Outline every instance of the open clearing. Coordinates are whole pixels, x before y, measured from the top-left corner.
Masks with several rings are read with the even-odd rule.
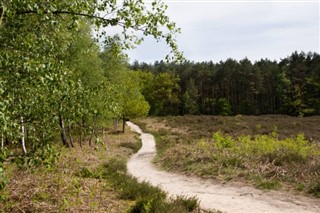
[[[320,212],[319,199],[306,197],[297,195],[293,195],[283,192],[271,191],[267,192],[258,190],[252,187],[236,182],[223,184],[210,180],[205,180],[200,178],[165,172],[160,170],[153,165],[152,161],[156,154],[155,141],[153,135],[142,132],[140,128],[129,121],[127,124],[131,127],[131,129],[141,134],[141,137],[143,145],[139,152],[131,157],[127,165],[129,173],[143,181],[144,180],[148,181],[153,185],[161,187],[171,195],[177,195],[196,196],[200,201],[200,206],[205,209],[215,210],[216,209],[226,212],[231,212],[235,213],[239,212],[283,212]]]

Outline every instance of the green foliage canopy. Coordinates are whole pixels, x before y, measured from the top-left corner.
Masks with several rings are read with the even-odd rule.
[[[104,64],[101,58],[99,46],[95,42],[91,33],[94,28],[98,33],[98,38],[107,45],[116,41],[118,50],[130,48],[141,43],[144,37],[149,35],[158,40],[163,39],[172,50],[167,59],[181,59],[183,55],[178,51],[174,35],[180,31],[165,13],[167,6],[160,1],[154,1],[148,8],[142,0],[127,0],[123,1],[107,0],[98,1],[94,0],[59,0],[55,1],[43,0],[5,0],[0,2],[0,125],[0,135],[2,148],[21,143],[21,146],[34,153],[47,147],[55,134],[59,131],[64,144],[68,145],[65,128],[71,125],[78,125],[93,132],[96,127],[106,119],[120,113],[123,117],[147,113],[148,107],[140,93],[136,83],[129,82],[130,77],[124,77],[121,81],[116,83],[106,76]],[[107,33],[109,27],[119,27],[122,31],[118,40]],[[142,32],[141,36],[137,36],[136,31]],[[118,64],[118,60],[114,60],[113,65]],[[127,86],[122,88],[117,83]],[[121,68],[122,64],[118,66],[115,70]],[[132,108],[126,108],[129,104]],[[118,59],[115,55],[114,59]]]

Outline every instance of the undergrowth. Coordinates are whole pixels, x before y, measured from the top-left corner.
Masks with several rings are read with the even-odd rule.
[[[178,213],[191,212],[200,212],[198,200],[194,197],[186,197],[182,196],[174,197],[167,197],[166,193],[159,188],[151,186],[148,182],[139,183],[137,179],[127,174],[126,161],[132,153],[137,152],[141,146],[141,142],[135,134],[128,132],[124,134],[109,135],[108,139],[98,144],[93,148],[83,144],[81,149],[80,145],[70,149],[55,147],[48,147],[45,153],[39,153],[35,159],[25,158],[15,164],[7,163],[6,167],[6,171],[0,170],[0,205],[0,212],[112,212],[116,213],[121,212],[133,213],[137,212],[141,213],[174,212]],[[45,158],[46,161],[38,161],[44,156],[50,156],[50,158]],[[7,185],[4,189],[1,185],[5,180]],[[4,179],[2,176],[5,171],[8,179]]]
[[[279,189],[283,183],[290,184],[295,187],[302,184],[306,187],[306,191],[315,195],[319,194],[319,186],[314,183],[319,179],[320,171],[320,148],[314,144],[310,144],[301,133],[296,136],[284,139],[279,139],[275,131],[270,135],[258,135],[256,136],[244,135],[234,138],[229,135],[223,134],[220,132],[215,132],[211,140],[200,139],[198,143],[192,144],[192,146],[184,146],[182,150],[177,153],[171,153],[179,150],[177,148],[171,151],[167,150],[163,157],[163,163],[170,167],[175,167],[177,163],[170,165],[164,162],[178,162],[182,168],[199,174],[204,176],[209,175],[223,175],[226,179],[231,179],[242,176],[253,181],[258,188],[269,189]],[[184,157],[178,156],[184,151]],[[210,163],[211,168],[206,165],[204,165]]]
[[[9,156],[9,161],[4,162],[6,170],[0,172],[0,186],[2,187],[0,191],[0,212],[112,212],[116,213],[125,211],[132,204],[132,200],[120,199],[116,190],[108,180],[102,179],[97,177],[95,172],[97,166],[109,161],[109,159],[118,157],[127,158],[136,150],[141,146],[141,141],[137,140],[137,135],[129,132],[124,134],[114,135],[110,134],[109,137],[100,143],[96,143],[94,147],[90,147],[88,143],[82,144],[82,148],[75,142],[75,148],[68,149],[60,146],[46,147],[45,152],[37,153],[31,157],[27,156],[23,158],[17,157],[13,158]],[[6,183],[6,188],[1,185],[4,180]],[[4,171],[6,179],[2,178]]]
[[[156,159],[156,163],[169,170],[179,171],[190,174],[195,174],[207,178],[216,178],[223,181],[238,180],[245,180],[251,182],[258,188],[267,190],[274,189],[279,189],[284,187],[306,192],[318,197],[320,194],[320,149],[319,145],[313,141],[316,136],[317,127],[315,122],[308,130],[314,129],[314,132],[306,137],[301,133],[295,135],[285,126],[288,119],[294,123],[300,122],[300,126],[304,126],[303,119],[271,116],[261,117],[246,117],[247,121],[241,116],[230,117],[196,116],[178,117],[154,118],[148,120],[140,121],[140,123],[144,122],[145,131],[155,134],[157,142],[158,155]],[[281,130],[272,123],[273,119],[279,119],[277,124],[281,124]],[[221,131],[215,131],[208,134],[216,125],[220,125]],[[252,131],[246,130],[246,125],[254,127]],[[266,119],[262,125],[255,123],[264,119]],[[308,123],[313,122],[318,118],[308,119]],[[232,124],[235,129],[228,129]],[[238,126],[231,123],[231,121],[239,124]],[[245,132],[257,133],[259,134],[249,134]],[[282,118],[283,124],[280,123]],[[194,124],[195,129],[192,128]]]
[[[79,176],[89,178],[95,178],[104,179],[111,183],[113,187],[117,190],[119,199],[128,199],[136,202],[126,211],[129,213],[144,212],[148,213],[153,212],[160,212],[158,213],[167,212],[199,212],[198,204],[199,204],[197,199],[193,197],[186,197],[182,196],[174,198],[167,199],[166,193],[159,188],[151,186],[148,182],[140,182],[135,178],[131,176],[127,175],[126,168],[126,160],[119,158],[111,158],[108,162],[101,165],[95,170],[91,172],[88,168],[83,168],[78,174]]]

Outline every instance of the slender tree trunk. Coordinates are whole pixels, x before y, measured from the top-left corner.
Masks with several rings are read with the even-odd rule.
[[[105,142],[105,128],[103,128],[102,131],[102,140],[104,144]]]
[[[42,140],[43,142],[45,139],[45,134],[43,130],[41,134]],[[31,134],[31,133],[30,132],[30,134]]]
[[[71,146],[74,147],[74,142],[73,138],[71,134],[71,124],[69,124],[68,127],[68,135]]]
[[[65,145],[66,147],[70,147],[70,146],[67,140],[65,129],[64,121],[62,116],[60,112],[59,114],[59,118],[60,132],[61,138],[64,146]]]
[[[98,139],[97,130],[98,129],[94,126],[93,125],[92,129],[89,142],[90,147],[92,147],[92,140],[95,136],[96,141]]]
[[[27,154],[27,152],[25,144],[25,127],[23,117],[21,117],[21,134],[22,132],[21,142],[22,150],[24,154]]]
[[[5,149],[4,148],[4,136],[5,135],[1,134],[1,150]]]
[[[5,145],[11,144],[10,143],[10,141],[8,137],[6,135],[5,140]]]
[[[126,132],[125,131],[126,119],[126,118],[121,119],[123,120],[122,133]]]
[[[98,128],[94,127],[93,128],[93,133],[97,142],[98,139],[98,130],[99,132]]]
[[[89,142],[89,146],[92,147],[92,140],[94,133],[94,129],[92,129],[90,136]]]
[[[80,123],[80,133],[79,144],[82,149],[82,123]]]
[[[115,132],[118,128],[118,119],[114,119],[113,128],[114,126],[114,130]]]
[[[83,142],[85,143],[86,142],[87,134],[87,130],[84,120],[82,122],[83,129],[84,127],[84,131],[83,134],[84,132],[83,137]]]

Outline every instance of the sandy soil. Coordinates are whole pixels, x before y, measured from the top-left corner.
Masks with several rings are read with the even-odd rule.
[[[199,178],[170,173],[158,169],[152,162],[156,152],[155,141],[153,135],[147,133],[143,133],[139,127],[131,122],[126,123],[134,131],[140,134],[142,141],[142,148],[134,155],[130,159],[127,165],[129,173],[137,178],[141,181],[145,180],[156,186],[160,186],[164,190],[171,196],[181,195],[190,196],[194,196],[199,199],[201,208],[209,210],[219,210],[224,212],[237,213],[257,213],[261,212],[276,213],[312,213],[320,212],[320,199],[310,198],[302,196],[293,195],[283,192],[272,191],[268,192],[261,191],[249,186],[244,186],[240,184],[222,184]]]

